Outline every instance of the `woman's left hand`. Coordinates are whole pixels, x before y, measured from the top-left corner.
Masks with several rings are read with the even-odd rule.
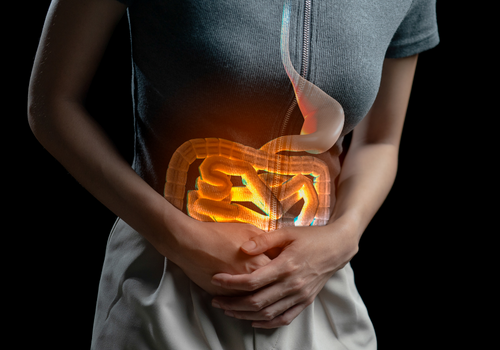
[[[306,307],[312,303],[327,281],[336,271],[344,267],[358,251],[358,243],[359,237],[356,233],[352,223],[345,220],[338,220],[325,226],[295,227],[287,227],[257,236],[242,245],[241,249],[248,255],[258,255],[266,252],[270,255],[277,250],[281,250],[269,264],[249,274],[233,275],[222,273],[214,275],[212,283],[225,288],[250,292],[244,296],[228,297],[218,296],[213,299],[213,306],[225,310],[226,315],[240,319],[252,320],[252,326],[258,328],[275,328],[290,324]]]

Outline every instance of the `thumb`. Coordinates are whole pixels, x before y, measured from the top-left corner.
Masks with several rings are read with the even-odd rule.
[[[273,248],[277,248],[284,247],[289,241],[286,237],[283,231],[278,230],[273,232],[264,233],[258,236],[252,238],[248,241],[242,244],[241,249],[247,254],[252,255],[256,255],[264,253]]]

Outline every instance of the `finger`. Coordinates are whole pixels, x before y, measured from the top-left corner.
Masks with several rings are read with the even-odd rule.
[[[250,295],[236,296],[217,296],[213,298],[213,304],[227,311],[230,311],[246,313],[253,313],[258,312],[280,300],[283,297],[280,292],[281,288],[279,285],[272,285],[272,286]]]
[[[269,303],[268,307],[261,308],[262,303],[256,304],[250,308],[254,308],[259,311],[238,311],[237,306],[224,311],[226,315],[234,318],[255,321],[270,321],[282,314],[299,303],[299,298],[296,296],[290,296],[279,300],[274,303]]]
[[[241,248],[246,254],[253,255],[261,254],[273,248],[278,248],[286,246],[290,241],[286,234],[286,231],[282,230],[277,230],[275,231],[261,234],[244,243]]]
[[[277,258],[269,262],[269,264],[258,269],[249,274],[230,275],[226,273],[220,273],[213,276],[211,281],[214,285],[229,289],[245,291],[254,291],[272,283],[279,279],[284,275],[287,274],[292,267],[288,268],[287,264],[283,264],[279,256]]]
[[[217,306],[225,310],[241,312],[258,312],[270,307],[267,311],[272,313],[275,316],[282,313],[294,305],[299,303],[312,301],[310,292],[306,287],[306,282],[300,278],[295,280],[278,282],[271,284],[265,288],[263,288],[252,294],[239,296],[216,296],[213,300]]]
[[[268,321],[258,321],[252,322],[252,327],[256,328],[271,329],[278,328],[284,326],[290,325],[293,320],[309,305],[305,304],[297,304],[282,314]]]
[[[221,287],[228,289],[244,291],[255,291],[277,280],[279,276],[273,275],[270,270],[268,273],[259,271],[268,267],[266,266],[254,271],[250,274],[232,275],[225,273],[220,273],[213,276],[211,282],[213,285]]]
[[[250,259],[246,264],[247,272],[249,273],[253,272],[258,269],[265,266],[271,262],[271,260],[268,256],[264,254],[259,254],[261,255],[256,255],[250,258]]]

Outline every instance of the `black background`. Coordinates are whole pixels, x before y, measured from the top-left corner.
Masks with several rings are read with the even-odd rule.
[[[482,158],[493,139],[486,134],[494,114],[489,106],[498,88],[484,84],[498,77],[498,72],[480,49],[483,36],[473,34],[482,25],[471,12],[438,1],[438,22],[441,40],[439,46],[420,55],[401,145],[398,177],[386,201],[363,235],[359,253],[352,261],[359,291],[367,306],[378,336],[379,349],[447,349],[473,339],[476,349],[489,348],[477,345],[491,337],[486,330],[478,331],[475,327],[486,323],[484,315],[491,313],[487,280],[495,275],[480,273],[484,268],[494,266],[484,260],[494,229],[487,224],[491,217],[484,208],[485,197],[495,198],[487,176],[492,173],[495,157],[492,153],[487,164]],[[4,73],[3,114],[2,139],[4,159],[2,163],[3,209],[3,264],[5,271],[2,290],[9,330],[6,334],[22,344],[33,343],[51,348],[89,349],[97,291],[107,238],[116,217],[83,189],[37,141],[30,131],[27,120],[26,104],[29,79],[49,0],[35,0],[6,12],[3,25],[5,34],[3,47]],[[128,24],[125,16],[117,27],[92,85],[87,102],[89,111],[102,124],[128,161],[132,159],[133,141]]]

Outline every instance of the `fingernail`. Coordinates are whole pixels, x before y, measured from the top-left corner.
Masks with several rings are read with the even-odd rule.
[[[230,317],[234,317],[234,313],[230,311],[225,311],[225,315]]]
[[[220,304],[218,302],[214,301],[212,301],[212,306],[216,308],[221,308]]]
[[[257,245],[256,244],[254,241],[251,240],[246,242],[240,247],[243,249],[247,251],[251,251],[256,248]]]

